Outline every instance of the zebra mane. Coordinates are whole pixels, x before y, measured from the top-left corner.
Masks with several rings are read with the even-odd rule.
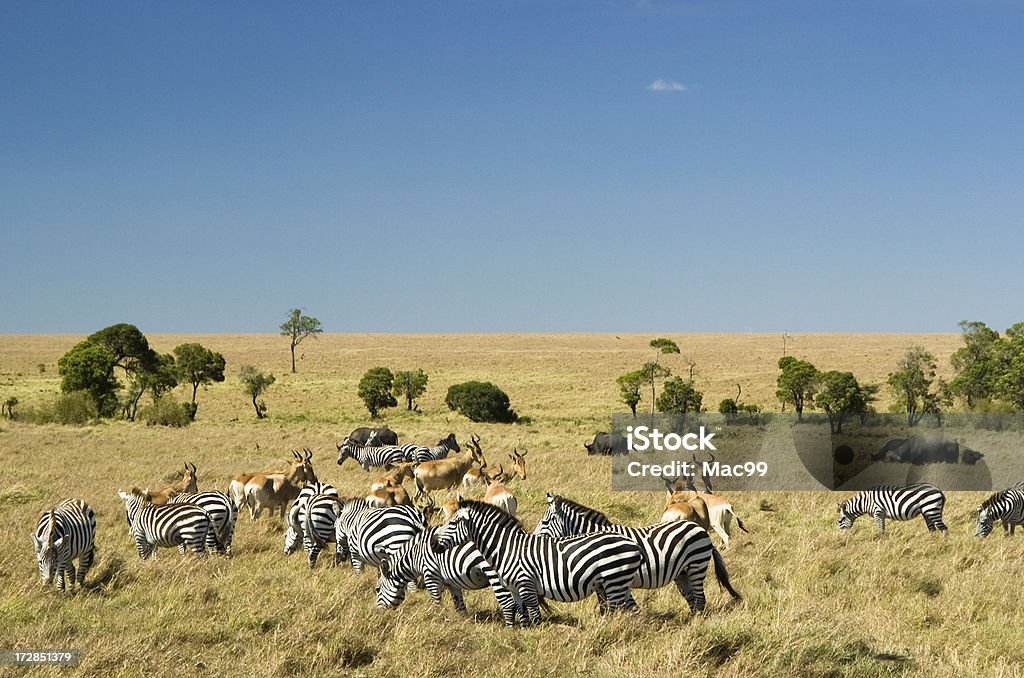
[[[603,525],[612,525],[613,523],[605,514],[595,509],[583,505],[556,494],[555,497],[561,499],[562,508],[567,508],[578,514],[584,514],[584,517],[591,521],[599,523]]]
[[[997,492],[986,499],[980,505],[981,509],[985,509],[993,507],[998,502],[1004,499],[1010,492],[1013,488],[1009,488]]]
[[[497,524],[502,527],[510,527],[521,532],[527,532],[519,520],[500,508],[484,502],[464,499],[459,502],[459,509],[465,508],[470,509],[483,518]]]

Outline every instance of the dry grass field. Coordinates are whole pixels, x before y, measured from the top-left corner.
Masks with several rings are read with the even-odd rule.
[[[303,554],[281,555],[283,529],[269,520],[239,519],[232,559],[198,559],[163,550],[155,561],[141,562],[128,540],[118,488],[167,485],[185,460],[198,465],[200,489],[223,489],[237,472],[283,467],[291,449],[311,448],[317,473],[345,493],[363,492],[371,478],[355,465],[337,466],[335,444],[352,428],[369,422],[355,385],[369,366],[426,370],[431,379],[418,414],[389,409],[383,420],[405,440],[432,444],[452,430],[461,441],[475,432],[494,459],[515,447],[528,449],[529,478],[514,485],[523,521],[531,530],[543,511],[546,491],[559,492],[632,525],[657,521],[662,494],[611,492],[608,458],[588,458],[581,444],[620,410],[614,378],[650,358],[649,335],[327,335],[302,343],[298,375],[289,374],[287,340],[272,335],[198,336],[151,335],[150,344],[163,353],[186,341],[197,341],[226,355],[228,380],[200,392],[197,421],[183,430],[112,421],[82,428],[0,421],[0,459],[6,476],[0,486],[0,648],[68,648],[82,651],[79,675],[454,675],[735,676],[1022,675],[1024,613],[1015,593],[1024,575],[1024,541],[996,535],[983,542],[973,537],[973,508],[984,494],[951,494],[946,508],[947,539],[926,532],[923,522],[893,523],[883,539],[864,518],[847,534],[835,530],[836,494],[745,492],[730,497],[751,533],[740,535],[723,555],[743,600],[732,605],[709,574],[707,615],[693,618],[675,588],[637,592],[640,615],[601,617],[594,601],[552,605],[553,614],[537,629],[504,629],[490,592],[467,592],[468,619],[455,613],[448,600],[434,608],[422,591],[411,595],[398,611],[374,608],[374,572],[357,577],[348,566],[308,568]],[[696,361],[698,383],[711,410],[741,384],[744,400],[775,410],[774,387],[782,341],[778,335],[677,335],[683,356],[667,356],[664,363],[683,374],[686,356]],[[89,501],[98,516],[98,559],[82,592],[66,596],[40,582],[29,536],[41,511],[68,495]],[[824,369],[852,370],[862,382],[882,382],[906,347],[918,343],[936,354],[944,374],[961,338],[951,335],[795,335],[786,350]],[[80,336],[0,336],[0,401],[16,395],[22,408],[41,404],[59,391],[56,361]],[[447,410],[442,401],[448,385],[470,379],[490,380],[504,388],[529,425],[477,425]],[[275,373],[277,381],[265,395],[269,418],[258,422],[236,376],[244,363]],[[63,673],[60,669],[32,669],[33,676]],[[0,675],[22,675],[26,671],[0,666]]]

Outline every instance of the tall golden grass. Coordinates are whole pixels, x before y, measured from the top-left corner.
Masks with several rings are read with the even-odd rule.
[[[345,493],[364,492],[372,477],[357,467],[335,465],[337,440],[369,417],[354,391],[362,372],[376,365],[428,371],[430,383],[417,413],[389,409],[383,420],[406,441],[433,443],[452,430],[461,440],[476,432],[489,455],[499,458],[514,447],[528,449],[528,480],[514,485],[524,523],[531,529],[543,511],[546,491],[559,492],[632,525],[657,521],[661,494],[611,492],[608,459],[587,457],[581,444],[620,410],[614,378],[650,358],[649,335],[327,335],[302,343],[298,374],[290,375],[287,340],[271,335],[151,336],[149,341],[162,353],[185,341],[198,341],[228,358],[228,380],[200,392],[197,422],[181,430],[111,420],[82,428],[1,421],[0,436],[0,648],[73,648],[82,652],[79,675],[467,675],[717,675],[732,676],[1021,675],[1024,650],[1019,641],[1024,615],[1014,593],[1024,574],[1024,541],[995,535],[983,542],[973,537],[973,508],[983,494],[951,494],[947,503],[948,538],[927,533],[922,522],[892,523],[884,539],[863,518],[849,534],[834,529],[836,494],[741,492],[730,498],[748,528],[724,554],[734,584],[745,599],[734,606],[708,575],[708,615],[693,618],[675,588],[636,592],[643,611],[637,617],[598,615],[595,601],[553,605],[553,615],[538,629],[504,629],[489,591],[467,593],[468,619],[413,593],[397,612],[375,609],[372,571],[359,578],[348,567],[307,569],[304,556],[283,557],[280,525],[239,519],[232,559],[200,560],[164,550],[154,562],[140,562],[129,541],[117,489],[168,484],[185,460],[198,464],[200,489],[223,489],[237,472],[284,466],[292,449],[312,448],[317,473]],[[683,355],[662,358],[677,373],[684,373],[686,356],[697,362],[696,380],[710,409],[741,386],[743,399],[775,410],[774,385],[783,338],[773,335],[677,335]],[[40,582],[29,538],[39,514],[61,497],[80,497],[97,511],[99,558],[83,592],[64,596]],[[881,383],[907,346],[919,343],[934,353],[948,377],[948,357],[960,344],[958,335],[795,335],[786,350],[824,369],[852,370],[862,382]],[[2,336],[0,340],[0,400],[16,395],[22,408],[42,404],[59,392],[56,361],[80,336]],[[533,420],[527,425],[477,425],[447,410],[442,401],[448,385],[470,379],[492,380],[508,392],[517,411]],[[278,379],[265,396],[269,418],[258,421],[236,378],[243,363],[274,372]]]

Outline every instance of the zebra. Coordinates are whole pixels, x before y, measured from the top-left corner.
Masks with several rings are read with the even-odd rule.
[[[147,503],[143,492],[135,488],[129,493],[119,492],[120,498],[124,501],[129,533],[133,538],[140,558],[144,560],[153,556],[158,547],[174,547],[184,543],[195,553],[201,557],[206,557],[208,547],[216,548],[218,535],[210,515],[205,509],[191,503],[156,505]]]
[[[40,517],[36,530],[31,535],[38,563],[41,578],[49,585],[56,575],[58,589],[64,592],[66,580],[73,589],[76,579],[76,571],[72,561],[78,557],[77,584],[81,587],[95,556],[95,538],[96,524],[94,512],[90,506],[78,499],[67,499],[60,502]]]
[[[940,530],[945,536],[949,530],[942,520],[942,512],[945,500],[944,494],[935,485],[925,484],[916,484],[905,486],[878,486],[861,492],[838,505],[839,515],[836,527],[841,530],[851,528],[856,517],[867,513],[873,516],[880,532],[884,533],[885,519],[904,521],[922,514],[929,531]]]
[[[453,452],[457,453],[461,452],[461,448],[458,444],[454,433],[450,433],[447,437],[439,441],[438,445],[431,447],[423,447],[414,445],[402,447],[407,448],[412,448],[406,451],[407,456],[406,461],[413,462],[418,464],[427,461],[442,459],[447,457],[449,453]]]
[[[198,506],[205,510],[210,516],[216,537],[211,540],[212,535],[208,535],[207,542],[209,547],[230,557],[232,552],[231,547],[238,514],[238,509],[232,500],[225,493],[218,491],[206,491],[194,493],[181,493],[169,499],[168,504],[188,503]],[[179,553],[185,554],[185,544],[181,542],[178,546]]]
[[[639,546],[644,556],[642,563],[631,583],[631,588],[648,589],[661,588],[673,581],[693,612],[702,612],[705,607],[704,583],[709,564],[713,560],[717,580],[737,600],[742,597],[732,586],[722,557],[705,530],[695,523],[687,521],[671,521],[640,528],[627,527],[611,521],[602,513],[559,496],[547,494],[548,506],[533,534],[557,538],[596,532],[609,532],[627,537]]]
[[[978,512],[975,535],[981,537],[986,537],[991,533],[995,519],[1000,519],[1005,533],[1012,535],[1017,524],[1024,523],[1024,484],[1019,484],[1009,488],[995,493],[988,498],[977,508]]]
[[[527,533],[518,520],[499,508],[480,502],[459,499],[458,509],[449,521],[435,532],[430,547],[436,552],[441,552],[471,540],[492,565],[524,611],[524,622],[540,623],[540,597],[565,602],[582,600],[593,593],[597,593],[601,612],[622,609],[637,613],[638,607],[630,592],[630,585],[643,562],[643,553],[634,541],[620,535],[604,532],[559,539]]]
[[[303,538],[303,522],[301,514],[310,498],[321,494],[325,495],[338,496],[336,488],[330,484],[318,482],[307,483],[300,491],[288,514],[288,527],[285,534],[284,547],[284,555],[289,555],[299,548],[299,544]]]
[[[392,445],[376,446],[359,445],[350,439],[347,439],[337,446],[339,454],[337,462],[340,466],[346,459],[351,458],[355,460],[367,471],[372,467],[381,467],[389,469],[406,460],[408,452],[406,448],[415,446],[408,446],[401,447]]]
[[[401,506],[381,508],[370,506],[361,498],[337,501],[341,505],[335,525],[335,536],[342,559],[348,558],[357,574],[361,574],[365,563],[378,568],[383,557],[428,528],[425,516],[413,507]]]
[[[336,542],[334,565],[340,563],[343,558],[341,543],[337,543],[336,529],[337,512],[342,500],[335,494],[318,494],[306,497],[304,502],[293,507],[290,517],[297,524],[288,527],[285,538],[284,554],[289,555],[298,549],[300,541],[307,554],[309,567],[314,568],[320,553],[329,542]]]
[[[430,544],[438,527],[431,527],[400,546],[389,556],[381,557],[379,578],[376,590],[378,607],[392,609],[396,608],[405,600],[406,586],[421,578],[434,604],[440,604],[444,588],[448,590],[451,594],[456,611],[465,614],[467,610],[462,594],[464,590],[478,590],[491,587],[501,609],[506,626],[514,626],[516,617],[516,603],[511,593],[502,583],[497,573],[471,541],[439,554],[432,551]]]

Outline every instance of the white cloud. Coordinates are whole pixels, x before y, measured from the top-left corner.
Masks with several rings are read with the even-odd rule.
[[[651,83],[647,88],[649,90],[659,92],[670,92],[687,91],[687,85],[672,80],[658,79]]]

